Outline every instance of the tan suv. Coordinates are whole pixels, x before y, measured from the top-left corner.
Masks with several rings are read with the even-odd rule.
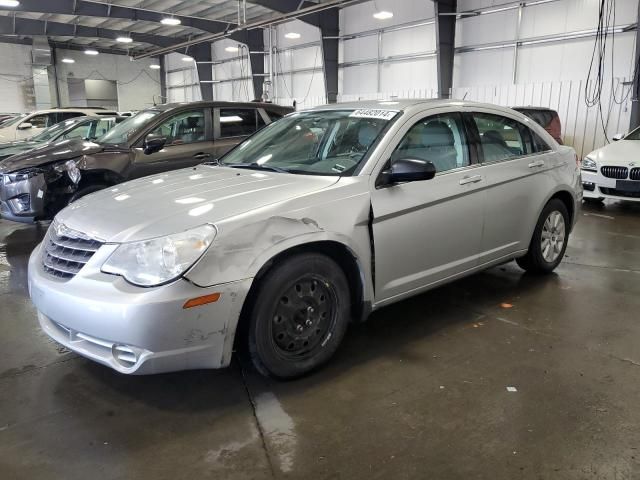
[[[70,107],[46,110],[42,110],[22,115],[7,121],[0,126],[0,142],[5,142],[17,140],[22,140],[36,135],[46,128],[69,119],[82,116],[105,116],[114,117],[119,116],[117,112],[99,107]]]

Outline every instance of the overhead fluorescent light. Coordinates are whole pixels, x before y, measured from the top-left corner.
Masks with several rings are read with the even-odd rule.
[[[181,24],[181,20],[177,18],[173,17],[166,17],[161,20],[162,24],[170,26],[176,26]]]
[[[227,46],[225,49],[226,52],[233,53],[237,53],[239,50],[240,49],[236,46]]]
[[[391,18],[395,15],[391,12],[387,11],[380,11],[373,14],[373,17],[379,20],[386,20]]]
[[[122,37],[116,37],[116,41],[120,43],[132,43],[133,41],[133,39],[129,37],[120,36]]]
[[[186,56],[182,58],[182,61],[185,62],[192,62],[195,60],[191,57]]]
[[[70,58],[63,58],[61,61],[64,63],[71,64],[75,63],[75,60]]]
[[[16,0],[0,0],[0,6],[5,7],[16,7],[20,5],[20,2]]]
[[[290,32],[285,34],[285,38],[290,39],[297,39],[301,38],[301,35],[298,33],[294,32]]]
[[[151,69],[158,70],[162,67],[161,66],[157,64],[153,64],[148,67]]]
[[[99,55],[99,52],[97,50],[93,49],[88,49],[83,52],[87,55],[94,56]]]

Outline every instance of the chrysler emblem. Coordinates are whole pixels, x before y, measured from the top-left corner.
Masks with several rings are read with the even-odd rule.
[[[63,237],[69,238],[75,240],[84,240],[89,241],[94,240],[86,235],[82,233],[69,228],[64,224],[55,220],[52,225],[55,234],[58,238]]]

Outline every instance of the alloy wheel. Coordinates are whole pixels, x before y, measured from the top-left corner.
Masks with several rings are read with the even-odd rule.
[[[541,238],[541,250],[544,260],[549,263],[553,263],[557,260],[563,249],[566,237],[566,231],[564,217],[559,211],[552,211],[544,222]]]

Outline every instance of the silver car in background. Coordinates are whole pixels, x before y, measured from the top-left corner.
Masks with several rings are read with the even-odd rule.
[[[29,288],[44,332],[69,349],[123,373],[153,373],[186,369],[227,367],[236,340],[244,348],[260,372],[279,378],[294,378],[317,368],[335,353],[350,321],[364,319],[373,310],[512,259],[529,272],[549,273],[561,262],[582,198],[580,172],[573,149],[558,145],[544,129],[520,113],[498,106],[443,100],[419,100],[329,105],[288,115],[243,142],[218,162],[140,179],[84,197],[59,213],[29,261]]]

